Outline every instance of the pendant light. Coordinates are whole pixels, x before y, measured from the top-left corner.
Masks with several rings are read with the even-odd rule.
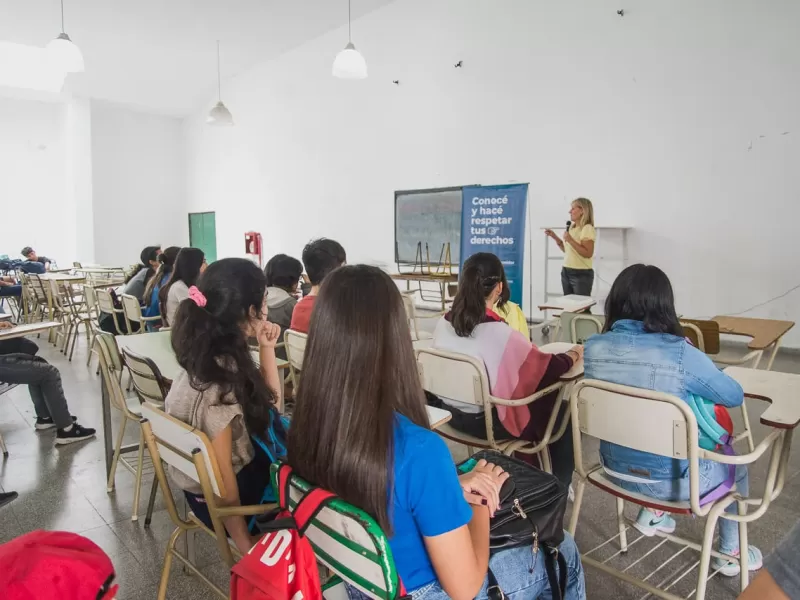
[[[211,109],[207,118],[207,123],[211,125],[220,126],[231,126],[234,124],[232,115],[221,99],[221,82],[220,59],[220,44],[218,39],[217,44],[218,90],[218,101],[215,106]]]
[[[351,29],[351,0],[348,0],[348,43],[343,50],[338,53],[333,64],[332,71],[333,76],[343,79],[362,79],[367,78],[367,66],[364,58],[356,49],[352,42]]]
[[[61,32],[58,37],[49,42],[46,48],[53,60],[67,73],[84,72],[84,61],[83,56],[80,50],[72,41],[64,29],[64,9],[63,0],[61,0]]]

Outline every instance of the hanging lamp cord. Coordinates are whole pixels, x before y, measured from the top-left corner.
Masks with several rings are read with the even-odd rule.
[[[65,33],[64,20],[64,5],[63,0],[61,0],[61,25],[62,33]]]
[[[221,81],[220,58],[220,43],[217,39],[217,56],[218,78],[218,101],[222,102],[221,101]]]
[[[349,43],[352,43],[351,28],[351,0],[348,0],[348,39]]]

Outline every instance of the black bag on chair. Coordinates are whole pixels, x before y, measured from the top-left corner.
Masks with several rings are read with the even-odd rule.
[[[500,493],[501,504],[490,524],[490,552],[494,553],[509,548],[531,545],[535,560],[539,554],[543,557],[554,600],[558,600],[564,596],[567,582],[566,562],[557,547],[564,541],[563,521],[566,509],[568,490],[557,478],[526,463],[493,450],[485,450],[477,453],[459,466],[459,472],[468,472],[476,460],[483,459],[499,466],[510,474]],[[493,573],[489,568],[489,599],[498,600],[505,597]]]

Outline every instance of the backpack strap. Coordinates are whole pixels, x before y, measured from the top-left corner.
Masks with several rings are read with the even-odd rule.
[[[336,496],[332,493],[317,487],[312,487],[302,498],[291,512],[301,537],[304,533],[311,521],[326,504]],[[286,463],[282,463],[278,471],[279,493],[279,504],[282,509],[289,511],[289,487],[293,468]]]

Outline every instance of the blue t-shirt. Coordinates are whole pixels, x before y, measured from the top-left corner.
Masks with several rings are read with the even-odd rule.
[[[407,590],[411,591],[438,579],[424,545],[423,536],[432,537],[446,533],[467,524],[472,517],[472,510],[464,498],[455,466],[445,442],[435,433],[418,426],[402,415],[397,415],[394,436],[394,493],[391,517],[394,532],[390,544],[397,570]]]

